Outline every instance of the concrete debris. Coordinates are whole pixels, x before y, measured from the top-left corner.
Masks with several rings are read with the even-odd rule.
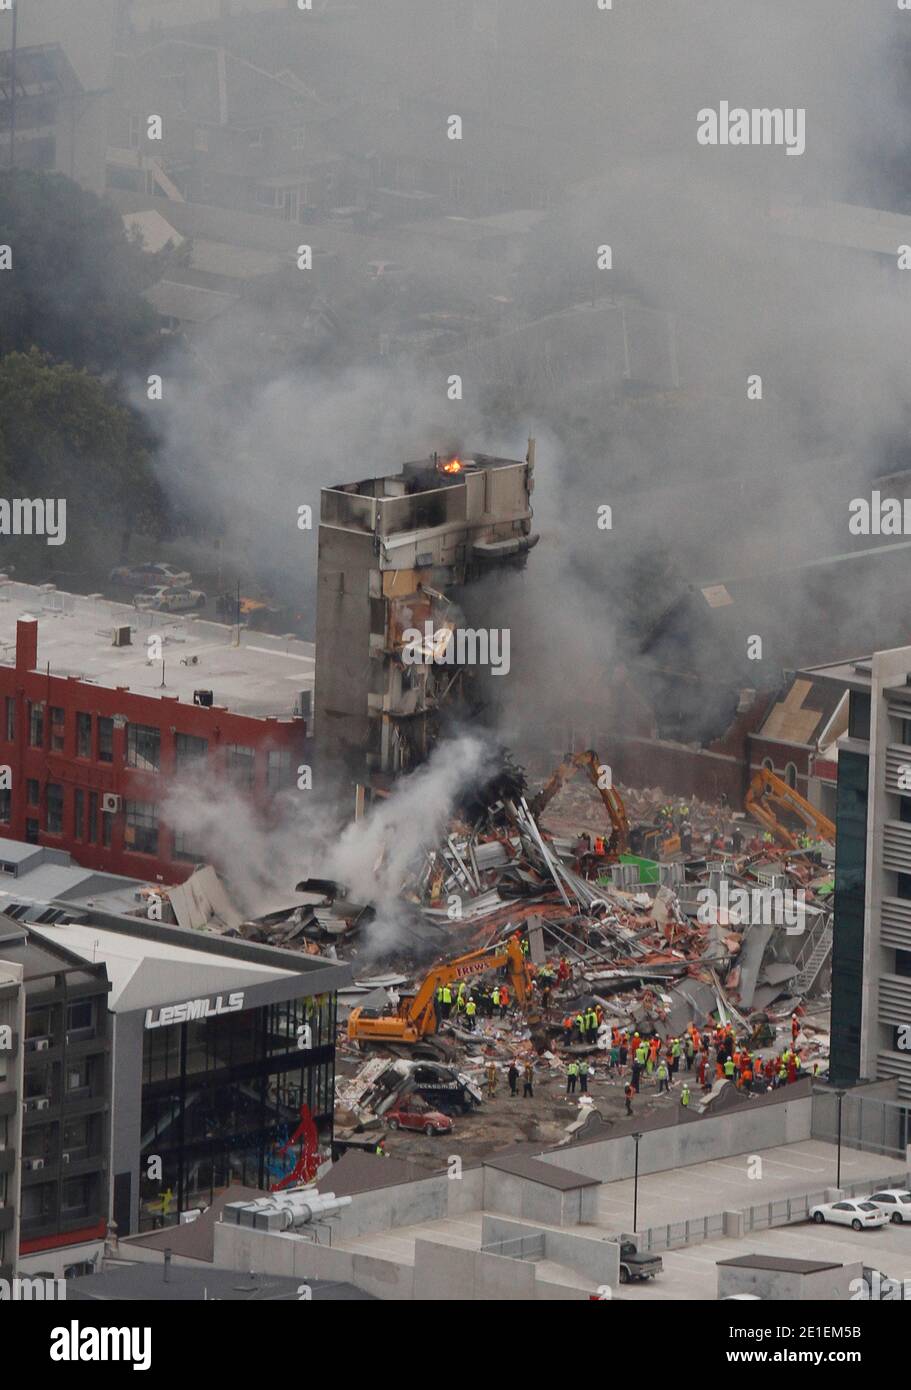
[[[310,879],[297,886],[310,900],[243,926],[265,939],[336,954],[354,964],[357,982],[340,996],[337,1090],[337,1144],[372,1148],[390,1110],[400,1117],[417,1104],[454,1118],[468,1155],[549,1133],[557,1143],[588,1121],[593,1107],[608,1124],[632,1107],[663,1105],[686,1079],[699,1106],[724,1104],[726,1091],[761,1091],[828,1064],[826,932],[831,928],[832,873],[819,853],[786,853],[721,806],[672,807],[659,793],[624,793],[639,840],[658,846],[660,857],[648,858],[578,818],[575,830],[567,822],[568,785],[553,802],[554,819],[527,792],[521,770],[511,769],[488,802],[476,795],[469,811],[460,806],[437,841],[425,845],[403,880],[395,933],[385,931],[377,904],[350,902],[346,885]],[[419,1138],[397,1128],[395,1149],[428,1162],[438,1150],[427,1126]],[[800,986],[813,973],[810,991]]]

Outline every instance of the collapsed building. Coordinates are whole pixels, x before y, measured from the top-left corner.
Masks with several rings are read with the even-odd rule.
[[[475,454],[469,458],[450,453],[403,465],[400,473],[322,489],[319,535],[315,736],[320,766],[351,782],[383,787],[391,777],[415,766],[427,756],[447,718],[474,707],[480,669],[491,657],[491,630],[467,627],[465,594],[475,580],[501,565],[522,565],[538,538],[532,532],[531,495],[534,483],[534,441],[524,461]]]
[[[698,802],[668,814],[660,792],[593,792],[568,778],[583,767],[597,788],[598,755],[569,758],[535,795],[522,770],[506,760],[497,775],[466,791],[440,835],[430,833],[400,875],[401,929],[393,944],[370,936],[377,916],[371,904],[350,900],[346,885],[311,878],[296,885],[309,901],[240,927],[258,940],[326,954],[350,962],[355,980],[341,993],[336,1146],[369,1148],[405,1114],[452,1116],[462,1143],[488,1153],[519,1137],[524,1118],[496,1112],[494,1082],[512,1066],[532,1066],[546,1104],[534,1121],[546,1133],[573,1132],[594,1102],[609,1116],[622,1104],[622,1072],[609,1058],[620,1034],[656,1038],[663,1052],[674,1040],[731,1026],[763,1067],[791,1048],[815,1074],[828,1068],[834,827],[822,817],[803,821],[814,833],[784,823],[801,798],[784,784],[755,789],[744,812]],[[566,1079],[582,1060],[597,1078],[599,1094],[565,1102]],[[713,1064],[698,1105],[727,1103]],[[769,1085],[769,1071],[755,1079],[759,1092]],[[650,1086],[642,1104],[661,1103]]]

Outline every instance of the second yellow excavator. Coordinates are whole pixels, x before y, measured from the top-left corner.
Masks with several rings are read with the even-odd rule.
[[[773,808],[779,807],[795,815],[816,838],[835,844],[836,825],[786,782],[768,769],[761,768],[754,775],[744,801],[744,809],[750,817],[764,826],[785,848],[796,849],[800,847],[798,835],[779,820]]]
[[[619,792],[612,784],[608,769],[604,768],[594,750],[590,749],[567,755],[531,802],[529,808],[537,820],[552,799],[579,770],[584,770],[603,801],[612,829],[607,848],[608,855],[618,856],[628,850],[630,829],[625,806]]]
[[[611,832],[601,862],[617,860],[631,849],[631,834],[635,839],[634,853],[669,855],[678,852],[681,847],[680,836],[660,826],[637,826],[632,833],[624,803],[618,788],[614,786],[608,770],[594,750],[588,749],[572,754],[568,754],[530,803],[530,810],[538,819],[552,799],[579,770],[584,771],[602,799],[611,825]]]

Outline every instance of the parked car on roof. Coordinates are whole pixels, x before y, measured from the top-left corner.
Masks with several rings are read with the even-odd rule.
[[[620,1283],[623,1284],[635,1281],[652,1279],[663,1270],[663,1262],[660,1256],[649,1253],[639,1253],[634,1242],[625,1240],[620,1242],[620,1254],[619,1275]]]
[[[134,598],[134,607],[165,612],[179,612],[190,611],[203,607],[206,602],[206,595],[201,591],[178,587],[156,586],[137,593]]]
[[[428,1136],[451,1132],[453,1128],[452,1120],[441,1112],[425,1106],[419,1106],[412,1101],[398,1106],[387,1112],[384,1117],[390,1129],[396,1130],[400,1128],[424,1132]]]
[[[896,1224],[911,1223],[911,1191],[903,1189],[884,1189],[873,1193],[865,1200],[888,1214],[891,1221]]]
[[[858,1231],[865,1228],[882,1226],[889,1223],[889,1214],[876,1207],[871,1201],[844,1200],[833,1203],[820,1204],[811,1208],[808,1215],[817,1224],[827,1223],[847,1225]]]
[[[192,577],[188,571],[179,569],[169,564],[156,562],[149,562],[132,566],[117,567],[111,570],[109,578],[112,583],[134,586],[151,587],[155,585],[190,585]]]

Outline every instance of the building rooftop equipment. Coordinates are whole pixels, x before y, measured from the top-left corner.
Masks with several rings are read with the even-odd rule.
[[[150,697],[172,697],[192,705],[196,689],[212,690],[213,705],[247,716],[291,719],[299,705],[301,693],[314,687],[314,645],[291,636],[281,637],[241,629],[237,646],[234,627],[193,617],[145,611],[95,595],[86,596],[64,592],[51,585],[32,586],[0,578],[0,664],[14,665],[18,619],[37,619],[40,669],[56,676],[71,676],[109,689],[122,688]],[[146,641],[152,634],[162,638],[164,661],[148,659]],[[126,626],[131,628],[131,644],[113,646],[113,630]]]

